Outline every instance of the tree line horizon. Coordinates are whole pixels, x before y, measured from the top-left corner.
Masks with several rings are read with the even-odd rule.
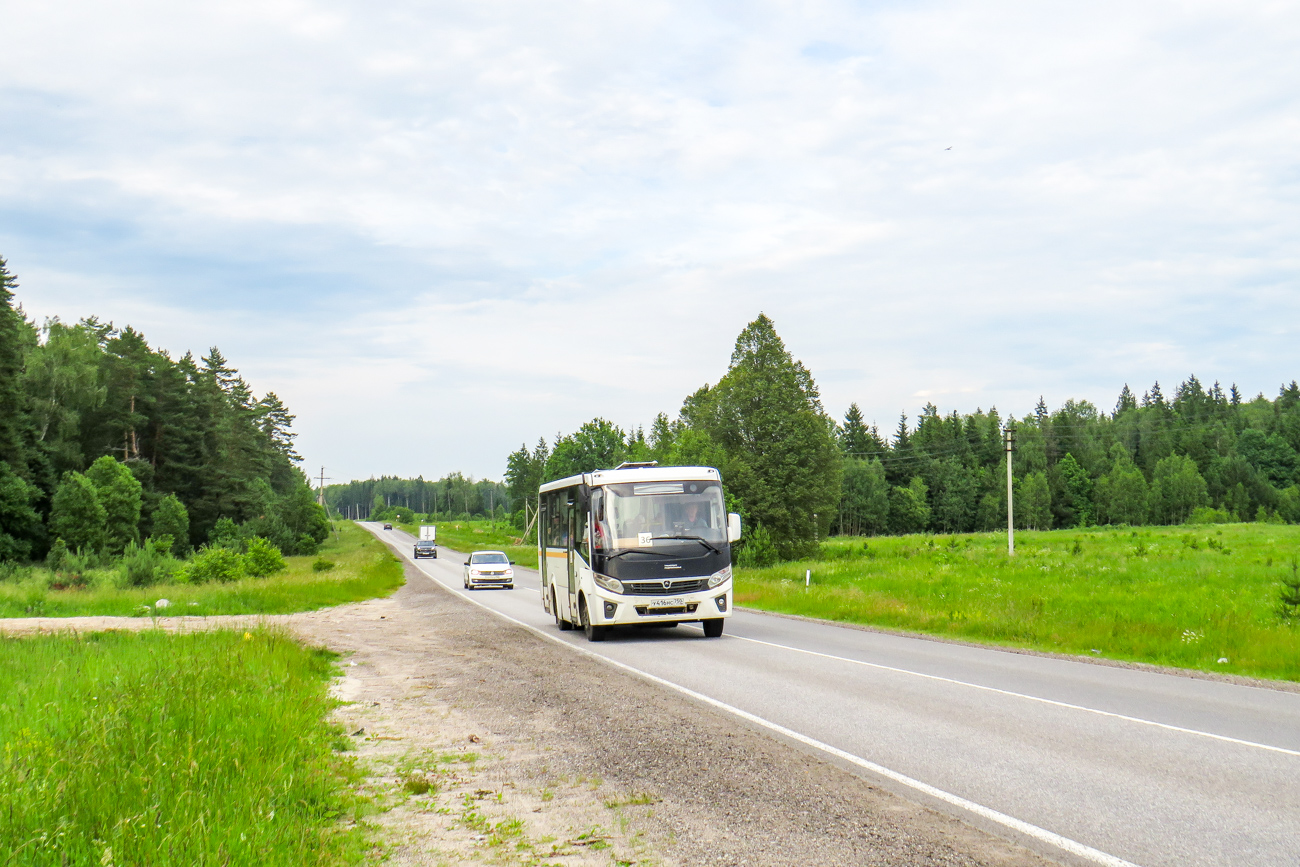
[[[685,398],[676,419],[660,412],[649,429],[624,430],[600,416],[549,444],[543,436],[532,449],[525,444],[508,456],[505,481],[513,504],[534,498],[540,483],[629,461],[656,460],[661,466],[702,464],[720,469],[732,509],[742,513],[748,529],[738,559],[757,565],[816,554],[817,541],[832,533],[859,535],[990,531],[1007,528],[1005,428],[1015,428],[1012,459],[1014,520],[1017,529],[1047,529],[1105,524],[1132,525],[1243,521],[1300,523],[1300,384],[1281,385],[1277,398],[1244,399],[1234,383],[1226,392],[1218,382],[1207,388],[1192,374],[1167,399],[1158,381],[1138,398],[1125,383],[1111,412],[1103,412],[1087,400],[1069,399],[1052,412],[1041,397],[1032,414],[1003,418],[996,408],[944,415],[929,401],[912,427],[905,411],[890,436],[865,422],[856,401],[838,423],[824,412],[812,374],[786,350],[771,320],[762,314],[740,333],[726,374]]]
[[[43,560],[57,572],[75,555],[79,563],[108,564],[136,554],[183,557],[206,544],[242,548],[257,536],[287,554],[312,553],[329,532],[328,521],[298,464],[291,427],[294,417],[272,391],[259,397],[215,346],[201,359],[188,353],[176,360],[164,349],[151,347],[142,333],[129,326],[118,328],[91,315],[72,325],[53,317],[37,327],[14,301],[17,281],[0,256],[0,565]]]

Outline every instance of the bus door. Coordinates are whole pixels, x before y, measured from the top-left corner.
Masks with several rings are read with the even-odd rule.
[[[570,502],[567,512],[568,524],[567,531],[567,565],[570,621],[577,625],[581,623],[578,614],[578,560],[576,553],[582,529],[582,510],[578,508],[576,503]]]
[[[549,520],[548,511],[544,504],[545,498],[539,495],[538,500],[538,508],[535,518],[537,530],[539,555],[538,565],[541,579],[542,599],[543,609],[549,613],[555,613],[550,611],[551,606],[547,580],[547,549],[550,541],[548,536]]]

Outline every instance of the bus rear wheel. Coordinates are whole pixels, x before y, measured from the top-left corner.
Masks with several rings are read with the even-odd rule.
[[[596,642],[603,641],[606,636],[607,627],[597,626],[593,625],[589,616],[585,599],[580,602],[579,610],[582,626],[587,639],[592,642]]]
[[[574,628],[572,623],[561,618],[559,614],[556,595],[552,588],[551,597],[551,607],[554,614],[556,625],[562,631],[568,631]]]
[[[703,620],[702,624],[705,637],[710,638],[715,638],[720,637],[723,633],[725,620],[719,618]]]

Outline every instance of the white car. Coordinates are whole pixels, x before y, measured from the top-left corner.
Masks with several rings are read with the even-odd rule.
[[[507,589],[513,589],[514,583],[513,562],[501,551],[474,551],[465,562],[463,580],[465,589],[484,586],[503,586]]]

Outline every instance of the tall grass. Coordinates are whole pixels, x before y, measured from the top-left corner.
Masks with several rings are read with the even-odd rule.
[[[516,563],[533,568],[537,568],[537,552],[535,544],[519,544],[521,533],[512,525],[503,521],[475,520],[435,522],[438,543],[466,554],[476,550],[500,550]],[[418,537],[418,524],[398,524],[400,528]]]
[[[736,603],[757,608],[1028,648],[1290,680],[1300,679],[1300,629],[1278,616],[1282,579],[1291,575],[1291,560],[1300,556],[1300,527],[1266,523],[1170,527],[1102,528],[1017,533],[1016,557],[1007,557],[1005,534],[881,537],[866,540],[839,538],[824,543],[822,560],[737,570]],[[805,588],[806,570],[812,570],[812,587]]]
[[[287,570],[267,578],[245,578],[228,583],[154,585],[150,587],[119,589],[109,581],[83,588],[55,589],[49,573],[36,569],[24,579],[0,582],[0,617],[111,615],[192,615],[292,613],[388,595],[403,584],[402,564],[371,534],[349,522],[341,522],[317,555],[286,557]],[[327,571],[317,571],[316,562],[333,564]],[[166,609],[155,607],[160,597],[169,600]]]
[[[177,636],[154,631],[0,639],[0,865],[91,865],[342,864],[359,862],[366,844],[357,830],[341,830],[338,817],[346,809],[351,768],[333,750],[340,735],[323,721],[334,703],[326,689],[332,666],[326,650],[308,651],[280,633],[259,630],[251,633],[222,631]]]

